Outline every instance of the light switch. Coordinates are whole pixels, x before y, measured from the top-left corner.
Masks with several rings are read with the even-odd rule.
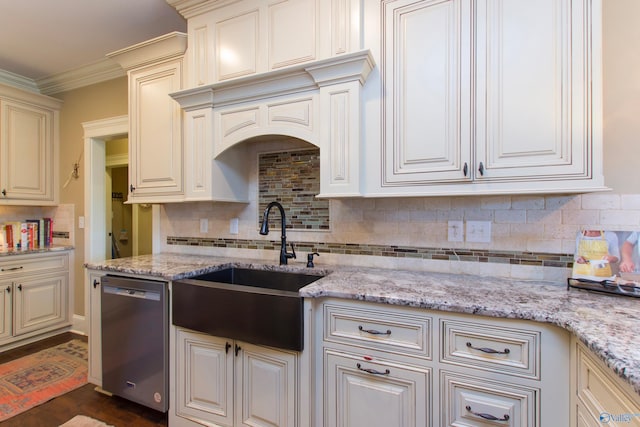
[[[201,218],[200,221],[200,233],[207,233],[208,231],[208,219],[206,218]]]
[[[80,229],[84,229],[85,227],[85,217],[83,216],[79,216],[78,219],[78,228]]]

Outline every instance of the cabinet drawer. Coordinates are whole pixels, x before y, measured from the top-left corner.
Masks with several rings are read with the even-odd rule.
[[[12,256],[7,257],[0,262],[0,279],[18,275],[23,276],[27,274],[38,274],[49,273],[68,270],[68,254],[57,254],[56,255]]]
[[[324,351],[324,391],[325,419],[323,425],[330,426],[403,427],[432,425],[431,369],[403,364],[387,360],[377,359],[329,350]]]
[[[528,427],[539,426],[539,389],[526,387],[448,372],[441,372],[441,385],[442,425],[463,427],[470,426],[497,426]]]
[[[428,359],[432,358],[431,345],[431,318],[416,312],[407,311],[379,304],[375,308],[371,307],[352,304],[324,304],[325,333],[324,340],[328,342],[337,342],[360,347],[416,356]]]
[[[477,322],[469,323],[461,321],[447,320],[441,320],[441,327],[443,342],[441,353],[442,362],[535,379],[540,379],[540,332],[520,329],[509,328]]]

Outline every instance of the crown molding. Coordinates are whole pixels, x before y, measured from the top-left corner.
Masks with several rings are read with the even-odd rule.
[[[0,82],[7,85],[21,89],[27,90],[33,92],[40,93],[37,83],[33,80],[5,70],[0,70]]]
[[[41,93],[49,95],[67,91],[99,83],[121,77],[126,76],[126,73],[119,64],[109,58],[103,59],[79,68],[56,74],[36,80],[37,87]]]

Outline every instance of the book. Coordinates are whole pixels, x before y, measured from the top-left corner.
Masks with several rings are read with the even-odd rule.
[[[29,242],[30,242],[29,248],[31,249],[35,248],[39,246],[39,227],[40,219],[27,219],[24,221],[28,224],[30,236]],[[30,235],[33,234],[33,236]]]

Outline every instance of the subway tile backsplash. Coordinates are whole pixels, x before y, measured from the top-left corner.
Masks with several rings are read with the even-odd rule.
[[[287,241],[294,242],[303,254],[313,249],[325,254],[320,261],[327,264],[336,263],[449,272],[457,272],[536,279],[551,277],[555,280],[569,274],[573,259],[576,233],[583,228],[599,228],[613,230],[640,230],[640,194],[619,194],[610,192],[572,195],[510,195],[451,197],[332,199],[328,201],[331,223],[328,230],[305,231],[294,229],[287,229]],[[162,250],[172,252],[193,252],[218,255],[238,254],[277,260],[278,235],[260,236],[256,219],[262,213],[256,201],[245,205],[233,204],[199,203],[163,205],[161,212]],[[491,222],[491,243],[449,242],[447,228],[450,220]],[[199,233],[198,218],[210,218],[208,233]],[[230,234],[228,221],[233,218],[239,218],[239,234]],[[256,156],[253,165],[255,169],[253,193],[257,201],[258,161]]]

